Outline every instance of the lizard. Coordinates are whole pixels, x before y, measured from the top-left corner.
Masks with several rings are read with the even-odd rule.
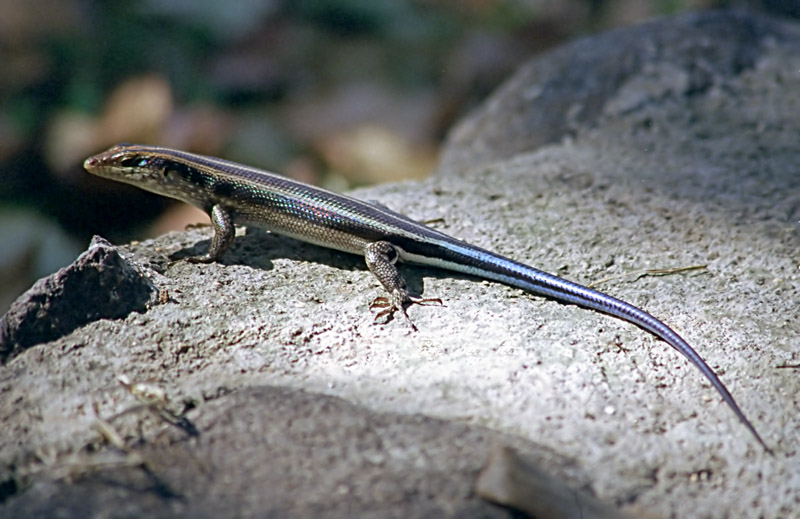
[[[434,267],[497,282],[564,303],[576,305],[627,321],[661,339],[684,356],[709,381],[738,419],[768,453],[772,452],[713,369],[680,335],[662,321],[638,307],[607,294],[534,268],[522,263],[457,239],[376,203],[371,203],[283,177],[266,171],[225,160],[157,146],[121,144],[84,160],[84,168],[91,174],[133,185],[142,189],[194,205],[209,214],[214,233],[207,254],[186,258],[191,263],[210,263],[220,260],[233,243],[236,224],[255,226],[313,244],[364,257],[368,268],[386,291],[387,297],[377,297],[370,308],[383,308],[375,318],[390,317],[398,310],[416,331],[405,309],[411,305],[441,304],[441,300],[412,295],[397,266],[398,262]]]

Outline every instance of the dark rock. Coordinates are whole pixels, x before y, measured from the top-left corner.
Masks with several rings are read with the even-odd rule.
[[[74,263],[41,280],[16,300],[0,321],[0,361],[5,361],[31,346],[57,339],[88,323],[100,319],[119,319],[134,311],[143,311],[153,300],[158,291],[151,281],[143,275],[135,265],[120,254],[118,249],[102,238],[95,237],[86,252],[79,256]]]
[[[634,109],[636,105],[668,97],[697,96],[752,68],[768,48],[777,43],[797,44],[797,30],[792,26],[742,11],[706,11],[662,19],[589,37],[567,44],[524,65],[479,108],[452,131],[442,157],[442,170],[453,173],[536,149],[597,125],[599,119],[615,116],[621,111]],[[633,78],[655,74],[662,71],[658,87],[649,91],[640,91],[640,97],[622,107],[609,105],[610,101],[616,99],[622,86]]]

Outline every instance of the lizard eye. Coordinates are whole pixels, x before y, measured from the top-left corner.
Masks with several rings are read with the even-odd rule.
[[[147,167],[148,163],[148,159],[144,158],[129,158],[121,161],[121,166],[128,168],[142,168]]]

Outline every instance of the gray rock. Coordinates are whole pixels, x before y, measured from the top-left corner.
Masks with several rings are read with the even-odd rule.
[[[21,497],[11,500],[5,511],[7,517],[51,518],[57,509],[59,517],[91,517],[101,511],[111,517],[261,517],[392,518],[444,516],[448,517],[508,518],[508,511],[477,498],[470,488],[493,446],[511,443],[523,446],[526,442],[477,427],[412,415],[375,413],[336,398],[279,388],[251,386],[205,403],[196,421],[202,435],[194,441],[178,433],[147,439],[132,455],[121,451],[74,458],[50,468],[44,477],[37,477]],[[541,449],[530,454],[540,462],[570,472],[570,464]]]
[[[357,193],[481,246],[600,289],[641,306],[676,328],[714,367],[776,454],[768,457],[693,368],[666,345],[634,327],[607,317],[469,278],[416,267],[405,269],[412,288],[445,300],[446,308],[411,308],[419,333],[410,333],[402,320],[375,326],[366,306],[380,291],[361,260],[249,229],[220,265],[169,264],[170,255],[201,252],[208,244],[208,229],[175,233],[125,248],[124,252],[167,297],[146,312],[91,322],[60,338],[28,347],[0,367],[0,473],[0,517],[18,514],[120,517],[150,515],[439,517],[503,515],[508,511],[477,501],[469,491],[492,446],[510,445],[559,482],[628,511],[643,510],[656,517],[792,517],[800,494],[796,395],[800,394],[800,273],[798,266],[800,203],[800,29],[737,11],[685,15],[582,40],[534,60],[453,133],[438,176],[424,182],[374,188]],[[142,409],[114,382],[117,374],[162,385],[175,415],[185,415],[201,433],[196,439]],[[667,275],[646,274],[644,269],[676,269],[703,266]]]
[[[452,131],[443,153],[441,172],[454,174],[511,157],[597,129],[619,119],[627,121],[650,108],[663,107],[670,102],[701,101],[725,88],[728,82],[740,80],[747,74],[757,74],[765,56],[778,48],[788,49],[796,44],[797,28],[742,11],[693,13],[627,28],[575,41],[525,65],[470,116]],[[784,68],[781,73],[793,76],[792,68]],[[767,81],[773,89],[779,85]]]
[[[111,244],[96,236],[90,246],[74,263],[39,281],[12,304],[11,308],[0,320],[0,363],[33,345],[55,340],[74,331],[81,326],[100,319],[122,318],[134,311],[144,311],[148,304],[155,301],[157,290],[151,281],[143,276],[135,264],[125,259]]]

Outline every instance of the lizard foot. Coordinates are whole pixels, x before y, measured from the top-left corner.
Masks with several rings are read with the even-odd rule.
[[[382,310],[375,315],[374,321],[377,322],[385,317],[387,319],[383,322],[389,322],[393,317],[396,310],[401,312],[413,331],[418,331],[417,327],[413,323],[408,315],[406,310],[407,306],[414,304],[422,306],[445,306],[440,298],[423,298],[412,296],[406,294],[403,298],[391,298],[384,296],[376,297],[370,305],[370,310],[381,308]]]

